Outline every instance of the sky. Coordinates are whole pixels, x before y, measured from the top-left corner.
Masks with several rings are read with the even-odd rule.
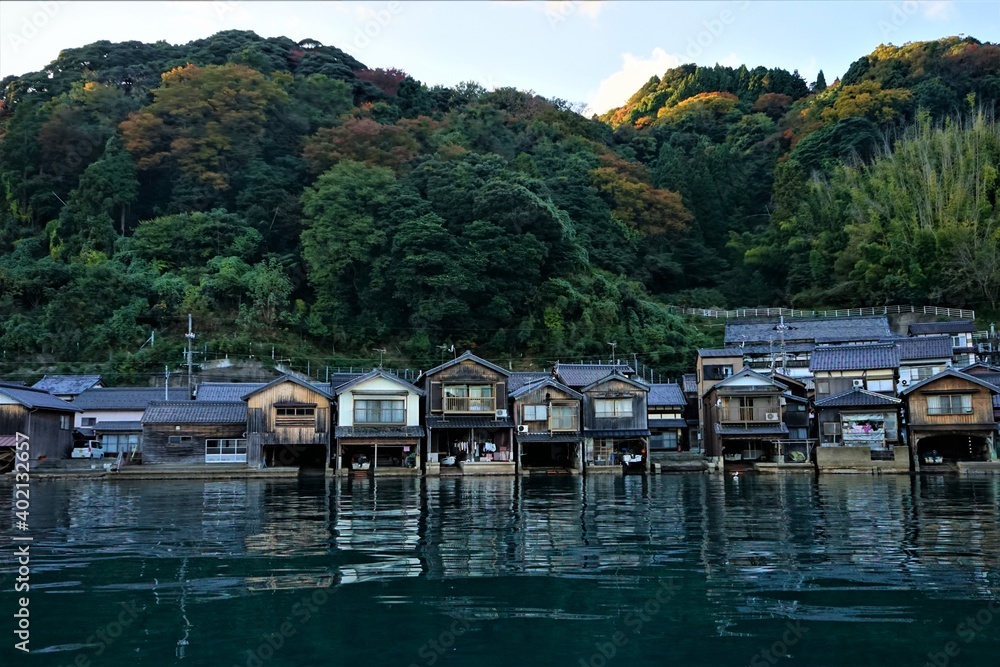
[[[149,2],[25,1],[1,0],[0,5],[0,77],[43,69],[62,49],[82,46],[98,40],[184,43],[227,29],[247,29],[266,37],[286,36],[296,41],[307,38],[340,48],[370,67],[398,67],[428,85],[450,85],[473,80],[489,88],[509,86],[587,106],[588,112],[599,113],[620,105],[650,77],[683,63],[765,66],[797,70],[810,83],[822,69],[828,83],[844,73],[852,62],[882,43],[900,44],[952,35],[970,35],[982,41],[1000,42],[1000,0],[869,0],[797,1],[729,0],[688,2],[451,0],[443,2],[282,2],[235,0]]]

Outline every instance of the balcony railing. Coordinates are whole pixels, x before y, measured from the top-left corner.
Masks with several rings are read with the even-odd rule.
[[[556,432],[577,431],[579,428],[579,420],[578,416],[574,414],[571,418],[561,419],[549,419],[549,430],[552,432]]]
[[[445,396],[443,399],[443,408],[444,412],[493,412],[495,409],[495,402],[494,397],[451,397]]]

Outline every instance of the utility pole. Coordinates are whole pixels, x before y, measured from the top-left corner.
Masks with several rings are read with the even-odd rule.
[[[383,358],[387,348],[374,348],[373,351],[379,353],[379,364],[378,368],[381,369],[383,368]]]
[[[608,344],[612,349],[612,354],[611,365],[616,365],[615,356],[615,349],[617,345],[616,341],[612,342],[608,342]]]
[[[192,346],[195,335],[193,332],[193,323],[192,316],[189,312],[188,319],[188,331],[185,336],[187,339],[187,363],[188,385],[188,395],[189,397],[193,394],[192,359]]]
[[[169,400],[169,380],[170,374],[168,365],[165,365],[165,376],[164,397],[164,401]]]

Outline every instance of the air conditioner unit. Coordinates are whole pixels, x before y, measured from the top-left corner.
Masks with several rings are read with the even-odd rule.
[[[526,425],[519,425],[517,428],[518,433],[526,434],[529,433],[529,427]]]
[[[508,411],[504,409],[499,409],[495,411],[495,415],[496,419],[508,419]]]
[[[863,388],[864,386],[864,380],[858,379],[854,379],[852,384],[854,388]]]
[[[768,421],[778,421],[779,417],[779,413],[766,413],[764,418]]]

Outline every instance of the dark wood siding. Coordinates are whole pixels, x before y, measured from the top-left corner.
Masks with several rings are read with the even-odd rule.
[[[594,430],[643,430],[648,428],[647,400],[648,392],[629,383],[618,380],[609,380],[585,392],[583,424],[585,429]],[[632,415],[628,417],[598,418],[596,414],[596,401],[603,399],[630,399],[632,403]]]
[[[143,430],[142,453],[143,464],[184,463],[204,463],[206,439],[223,439],[242,438],[246,427],[243,423],[237,424],[144,424]],[[171,444],[168,439],[173,436],[189,436],[192,440],[179,444]]]
[[[0,434],[13,435],[20,433],[28,436],[30,446],[29,451],[29,460],[36,461],[40,459],[53,460],[69,457],[72,447],[72,433],[73,413],[50,410],[40,410],[30,411],[21,404],[0,404]],[[68,420],[69,428],[63,429],[60,424],[62,415]]]
[[[428,395],[427,405],[429,414],[441,412],[443,408],[442,401],[443,384],[493,384],[496,409],[505,409],[508,405],[506,377],[502,374],[488,367],[471,360],[467,360],[458,364],[441,370],[428,377],[426,384]]]

